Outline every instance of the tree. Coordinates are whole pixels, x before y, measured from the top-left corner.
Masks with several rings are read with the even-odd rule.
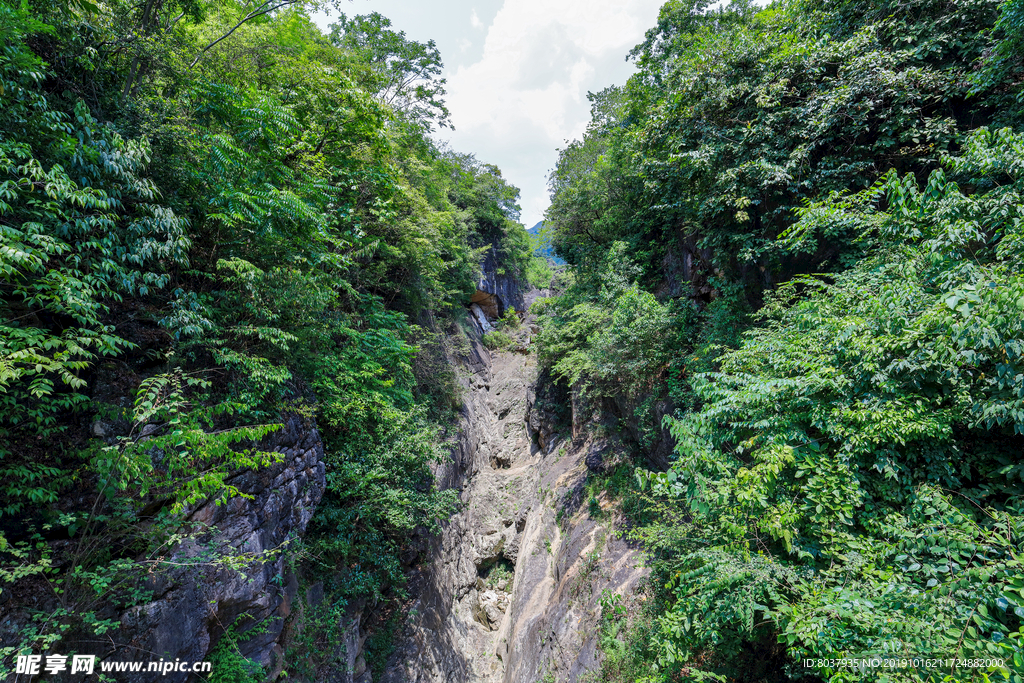
[[[443,101],[445,80],[439,77],[443,68],[440,54],[433,39],[424,44],[407,39],[404,32],[396,32],[390,29],[391,21],[377,12],[366,15],[359,15],[349,18],[343,13],[339,21],[332,25],[331,38],[335,44],[358,54],[361,61],[369,65],[373,75],[368,87],[386,104],[428,129],[434,124],[442,128],[450,127],[450,113]]]

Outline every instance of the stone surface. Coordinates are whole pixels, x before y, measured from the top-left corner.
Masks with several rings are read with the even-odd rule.
[[[498,317],[497,312],[497,306],[491,306],[487,307],[493,312],[489,313],[480,304],[474,301],[470,306],[471,319],[479,328],[480,332],[491,332],[494,328],[490,321]],[[482,293],[478,291],[474,297]],[[492,295],[484,295],[493,298]]]
[[[261,633],[238,640],[242,655],[273,668],[284,619],[288,615],[298,587],[285,562],[284,550],[302,535],[326,487],[323,446],[315,425],[294,415],[285,421],[283,428],[269,435],[260,448],[284,454],[282,462],[258,471],[241,471],[227,481],[251,498],[235,497],[223,506],[208,503],[191,512],[189,521],[207,526],[210,532],[180,544],[167,559],[184,565],[152,579],[156,600],[130,609],[121,616],[122,628],[110,640],[115,647],[100,653],[105,659],[153,661],[159,658],[203,661],[226,627],[236,622],[240,633],[259,623]],[[251,558],[239,571],[195,560],[212,549],[218,554],[244,555]],[[126,674],[117,680],[138,683],[152,680],[152,673]],[[188,680],[188,675],[171,673],[159,678],[169,683]]]
[[[472,300],[483,308],[492,319],[503,316],[507,308],[514,307],[516,311],[523,313],[526,309],[523,284],[515,277],[507,272],[501,263],[501,255],[493,245],[485,254],[481,267],[482,276],[477,286],[477,291]]]
[[[573,682],[597,665],[598,599],[604,589],[627,594],[645,574],[636,551],[613,536],[617,521],[612,511],[604,521],[591,520],[582,502],[588,455],[599,454],[603,468],[610,465],[619,449],[608,441],[560,440],[555,414],[536,408],[534,384],[538,370],[533,355],[488,351],[479,343],[479,328],[465,365],[461,435],[451,461],[437,469],[438,485],[459,490],[463,507],[431,542],[423,567],[410,576],[411,617],[386,668],[383,683],[535,683],[551,673],[560,681]],[[511,578],[491,579],[491,573],[497,565],[514,569]]]
[[[94,639],[65,642],[63,651],[97,655],[101,660],[150,663],[162,660],[206,661],[227,627],[233,625],[240,636],[238,646],[242,655],[280,671],[282,630],[298,592],[298,582],[289,570],[284,551],[302,536],[325,490],[324,448],[314,422],[293,415],[285,420],[282,428],[268,435],[257,448],[282,454],[280,462],[257,471],[245,470],[233,473],[225,482],[244,493],[219,506],[210,501],[187,511],[186,537],[166,550],[158,565],[151,557],[138,557],[140,576],[148,577],[140,588],[151,593],[150,601],[124,610],[108,603],[97,608],[96,618],[120,622],[120,626]],[[52,611],[58,607],[52,589],[29,585],[33,598],[22,603],[0,599],[0,647],[18,643],[18,631],[32,621],[28,609]],[[155,680],[176,683],[192,680],[187,672],[118,672],[118,683],[148,683]],[[74,539],[53,541],[55,553],[70,553]],[[94,434],[115,432],[117,426],[98,422],[91,426]],[[81,677],[62,674],[46,677],[53,681],[77,680]],[[148,425],[150,435],[158,432],[158,425]],[[161,508],[161,501],[152,501],[152,510]],[[220,561],[231,557],[233,568]]]
[[[609,440],[588,440],[585,427],[598,410],[573,391],[561,398],[546,392],[538,402],[536,358],[525,351],[536,329],[529,315],[517,335],[525,341],[512,352],[491,352],[480,343],[491,322],[511,305],[521,312],[544,291],[522,293],[516,280],[499,272],[493,253],[484,262],[484,276],[468,315],[474,323],[468,353],[460,360],[463,395],[459,438],[450,460],[434,468],[439,487],[459,490],[462,507],[435,537],[417,533],[400,559],[409,570],[410,616],[381,678],[384,683],[534,683],[552,675],[560,682],[572,682],[598,665],[598,598],[604,589],[628,595],[645,574],[636,551],[614,536],[619,521],[610,507],[600,520],[591,519],[584,501],[586,477],[614,466],[622,446]],[[288,638],[301,632],[303,603],[310,608],[324,601],[324,584],[313,581],[299,594],[299,581],[289,570],[282,551],[303,534],[326,487],[323,447],[314,424],[293,416],[261,445],[284,455],[283,462],[260,471],[237,472],[228,482],[249,496],[221,506],[206,504],[190,512],[190,521],[207,526],[208,532],[179,544],[167,559],[181,566],[151,579],[153,601],[121,613],[122,628],[94,650],[105,659],[154,661],[159,658],[204,661],[229,624],[237,624],[241,654],[270,668],[271,679],[282,671],[281,655]],[[367,605],[353,604],[338,625],[342,643],[333,657],[339,663],[323,680],[332,683],[373,683],[364,652]],[[210,550],[250,557],[239,570],[208,563],[201,559]],[[149,672],[123,675],[118,681],[138,683],[154,680]],[[169,673],[161,681],[185,683],[188,675]],[[97,422],[92,431],[105,434],[115,427]]]

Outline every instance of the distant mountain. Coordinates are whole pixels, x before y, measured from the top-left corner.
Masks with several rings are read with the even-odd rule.
[[[549,233],[550,229],[545,226],[542,220],[527,231],[531,236],[534,246],[534,251],[535,255],[548,258],[555,264],[560,266],[565,265],[565,261],[557,256],[552,247]]]

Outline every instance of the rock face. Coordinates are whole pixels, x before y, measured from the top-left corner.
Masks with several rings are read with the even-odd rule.
[[[479,306],[489,318],[493,319],[503,316],[507,308],[513,307],[520,313],[524,312],[526,307],[524,300],[524,288],[521,282],[502,267],[499,252],[493,246],[487,253],[481,265],[482,276],[477,286],[477,291],[471,299],[471,303]]]
[[[96,608],[96,618],[119,623],[99,638],[63,642],[63,653],[94,654],[100,661],[142,662],[143,671],[118,671],[116,680],[126,683],[150,683],[155,680],[178,683],[194,680],[186,671],[146,671],[152,662],[206,662],[229,626],[236,632],[239,654],[268,667],[275,677],[282,663],[283,628],[297,598],[298,584],[287,560],[288,548],[302,536],[324,492],[326,483],[323,445],[314,421],[292,416],[256,446],[262,451],[274,451],[282,455],[280,462],[259,470],[240,470],[225,481],[242,493],[220,506],[210,501],[189,511],[181,528],[151,530],[152,535],[182,533],[184,537],[160,550],[160,556],[135,557],[134,573],[142,578],[138,587],[149,601],[127,608],[107,602]],[[32,614],[20,605],[31,604],[34,610],[54,611],[60,606],[52,590],[32,589],[33,601],[0,600],[0,647],[18,643],[20,630],[31,623]],[[75,539],[54,541],[54,547],[69,555]],[[53,681],[81,680],[65,672],[47,677]],[[97,422],[92,431],[106,433],[108,428]]]
[[[121,616],[122,628],[112,640],[117,650],[99,653],[104,659],[154,661],[160,658],[203,661],[224,630],[241,616],[237,628],[242,635],[237,644],[242,655],[272,668],[279,663],[281,652],[278,644],[285,618],[289,613],[299,585],[285,562],[285,549],[302,535],[325,489],[324,448],[314,424],[292,416],[260,446],[284,454],[282,462],[261,470],[239,472],[227,482],[252,498],[236,497],[221,507],[208,502],[191,513],[189,521],[211,528],[208,533],[181,543],[167,560],[184,565],[151,580],[155,598],[151,603],[129,609]],[[212,549],[213,556],[230,554],[242,563],[240,571],[202,561]],[[128,674],[118,680],[142,683],[153,680],[153,673]],[[188,680],[187,673],[170,673],[159,678],[171,682]],[[260,623],[259,633],[247,638],[244,631]]]
[[[628,594],[643,575],[637,552],[613,536],[617,520],[610,510],[591,520],[592,506],[583,505],[588,455],[600,454],[602,466],[611,464],[618,447],[609,441],[568,440],[556,433],[554,417],[535,408],[533,386],[537,375],[534,356],[514,353],[491,353],[475,339],[466,362],[461,436],[451,462],[437,470],[439,485],[459,489],[463,507],[446,525],[427,553],[429,560],[411,577],[410,590],[414,600],[410,619],[382,679],[386,683],[536,683],[551,674],[561,681],[573,681],[598,664],[599,599],[603,590]]]

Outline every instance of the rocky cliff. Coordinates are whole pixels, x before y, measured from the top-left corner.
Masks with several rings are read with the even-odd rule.
[[[503,316],[510,307],[521,313],[525,311],[526,305],[524,298],[524,283],[502,266],[501,255],[495,247],[491,247],[486,253],[481,266],[481,278],[477,285],[477,290],[471,298],[471,308],[477,323],[486,327],[490,324],[484,319],[492,320]]]
[[[458,442],[449,461],[436,466],[438,486],[459,490],[462,506],[436,537],[416,539],[409,582],[411,601],[394,650],[378,683],[533,683],[540,680],[571,682],[598,665],[602,595],[629,595],[645,573],[637,553],[615,535],[622,522],[612,506],[602,499],[587,501],[586,484],[623,456],[624,448],[613,439],[587,437],[587,409],[568,397],[563,411],[575,411],[570,420],[559,414],[558,397],[537,397],[538,368],[530,348],[533,328],[529,316],[516,333],[516,352],[491,352],[481,342],[494,317],[480,307],[471,315],[470,348],[460,361],[463,401]],[[209,502],[190,512],[188,520],[198,531],[178,544],[165,561],[174,569],[153,574],[146,586],[153,599],[114,615],[122,626],[103,643],[82,643],[79,652],[93,652],[108,661],[206,660],[232,624],[239,654],[266,666],[272,681],[280,675],[283,649],[303,628],[302,612],[323,600],[323,585],[314,577],[295,577],[287,560],[289,545],[302,536],[326,487],[323,446],[313,421],[294,416],[259,446],[283,454],[282,462],[263,470],[238,472],[227,482],[244,493],[220,507]],[[367,604],[353,604],[337,626],[343,645],[328,655],[330,683],[372,683],[374,679],[366,662]],[[521,293],[515,280],[493,268],[486,272],[479,293],[492,297],[495,315],[512,305],[520,311],[540,292]],[[155,680],[150,672],[120,674],[118,680],[139,683]],[[16,629],[26,615],[4,615],[3,630]],[[186,683],[190,675],[171,672],[159,680]]]
[[[286,562],[288,546],[302,536],[325,489],[324,448],[314,424],[293,415],[260,446],[283,454],[282,462],[259,471],[243,470],[227,481],[242,493],[224,505],[207,503],[190,514],[189,521],[209,529],[208,534],[184,541],[168,559],[182,567],[152,579],[155,601],[129,610],[123,616],[119,651],[104,658],[151,660],[155,654],[167,659],[203,661],[227,625],[233,625],[241,636],[237,641],[240,655],[271,668],[280,663],[282,652],[278,641],[297,589],[297,581]],[[204,561],[204,557],[233,557],[243,564],[235,567]],[[125,680],[151,681],[151,674]],[[170,674],[160,680],[187,680],[185,674],[176,679]],[[258,631],[245,638],[246,631],[258,625]]]
[[[275,451],[284,456],[279,463],[257,471],[238,471],[226,481],[242,493],[221,506],[209,502],[192,510],[182,531],[189,531],[167,556],[149,564],[153,569],[140,589],[151,596],[148,601],[119,613],[114,605],[106,605],[97,616],[121,624],[102,639],[69,643],[78,653],[97,654],[102,661],[205,661],[229,625],[238,633],[238,653],[273,670],[282,662],[281,638],[283,626],[296,596],[297,582],[286,561],[289,545],[301,538],[325,489],[324,449],[314,422],[293,415],[257,446],[262,450]],[[118,682],[145,683],[155,680],[177,683],[192,680],[186,672],[156,673],[146,671],[117,673]],[[0,641],[12,637],[31,620],[31,611],[17,608],[0,615]],[[55,598],[41,598],[32,605],[34,611],[57,609]],[[146,577],[146,563],[140,558],[140,573]],[[48,676],[48,680],[61,680],[59,676]]]
[[[527,683],[543,680],[574,681],[598,663],[599,600],[604,591],[627,595],[644,574],[637,553],[614,535],[620,521],[611,507],[598,500],[599,511],[583,504],[586,481],[621,454],[615,442],[556,433],[554,419],[535,405],[536,362],[532,353],[488,352],[476,336],[464,364],[461,436],[451,462],[438,470],[440,484],[460,490],[462,507],[433,542],[426,561],[412,576],[411,589],[414,599],[399,647],[391,658],[383,679],[386,683],[484,682]],[[529,323],[522,329],[520,348],[529,346]]]

